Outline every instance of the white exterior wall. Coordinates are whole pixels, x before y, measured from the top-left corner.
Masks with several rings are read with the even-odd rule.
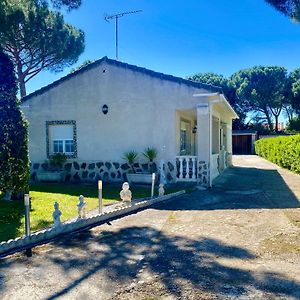
[[[163,158],[167,160],[174,160],[178,153],[176,119],[176,111],[182,109],[195,109],[199,99],[192,96],[196,93],[207,91],[170,81],[161,79],[139,72],[109,64],[104,62],[101,65],[77,75],[48,90],[42,94],[29,98],[23,105],[25,115],[29,122],[29,149],[31,161],[40,162],[46,160],[46,121],[65,120],[75,120],[77,128],[77,160],[92,161],[96,160],[111,161],[122,161],[124,151],[133,150],[141,152],[148,146],[157,148],[160,156],[163,145],[165,148],[165,154]],[[108,107],[108,114],[104,115],[101,108],[105,103]],[[204,135],[208,139],[206,129]]]

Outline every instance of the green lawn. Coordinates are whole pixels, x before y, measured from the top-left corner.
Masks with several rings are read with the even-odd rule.
[[[31,213],[30,211],[31,229],[33,231],[51,226],[53,222],[52,215],[54,208],[54,202],[58,200],[62,214],[61,220],[64,221],[77,216],[77,205],[79,195],[84,195],[87,206],[87,210],[91,210],[98,207],[98,196],[97,185],[79,185],[48,183],[42,184],[32,184],[30,187]],[[20,236],[24,234],[24,206],[23,201],[14,201],[6,202],[0,199],[0,241],[11,239]],[[115,203],[120,200],[119,193],[121,189],[121,183],[120,186],[116,185],[107,185],[103,187],[103,201],[104,205]],[[148,197],[150,196],[150,187],[132,187],[133,199]],[[169,193],[178,190],[173,188],[167,191]]]

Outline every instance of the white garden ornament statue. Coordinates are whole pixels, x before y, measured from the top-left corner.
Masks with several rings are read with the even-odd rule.
[[[77,204],[78,210],[78,218],[81,219],[85,218],[86,216],[86,211],[85,206],[86,208],[86,202],[84,202],[84,197],[85,196],[81,195],[79,197],[79,203]]]
[[[159,196],[163,196],[165,194],[164,185],[165,184],[160,183],[159,185],[158,194]]]
[[[54,227],[57,227],[61,225],[61,221],[60,218],[62,214],[62,213],[59,209],[59,203],[57,202],[55,202],[54,207],[54,211],[52,215],[53,217],[54,223]]]
[[[160,179],[160,183],[164,185],[165,183],[166,185],[166,178],[164,168],[165,163],[164,160],[161,160],[160,162],[159,169]]]
[[[120,193],[120,197],[122,201],[126,203],[130,203],[132,199],[132,192],[130,191],[128,182],[124,182],[122,186],[122,189]]]

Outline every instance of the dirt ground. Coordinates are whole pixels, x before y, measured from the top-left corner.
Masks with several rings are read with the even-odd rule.
[[[32,259],[19,254],[0,260],[0,299],[7,299],[192,299],[300,299],[300,176],[289,172],[255,156],[235,156],[234,161],[235,167],[228,170],[214,182],[214,189],[194,192],[166,203],[96,228],[60,239],[50,244],[35,248]]]

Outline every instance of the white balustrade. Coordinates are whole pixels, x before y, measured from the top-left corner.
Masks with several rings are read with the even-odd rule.
[[[176,157],[177,165],[177,173],[178,171],[177,181],[196,181],[197,179],[197,157],[195,156],[178,156]]]

